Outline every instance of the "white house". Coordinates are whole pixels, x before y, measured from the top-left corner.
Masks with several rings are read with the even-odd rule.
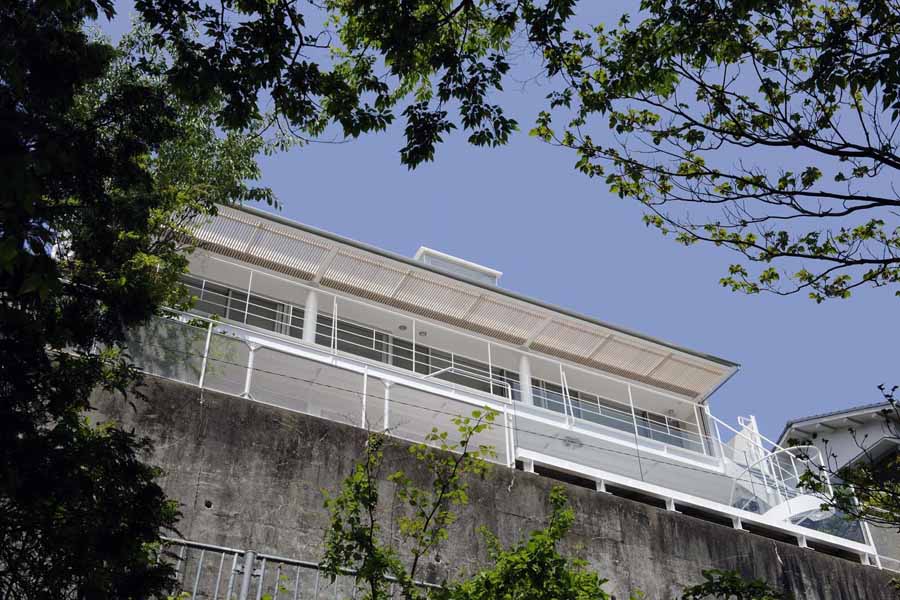
[[[896,409],[889,402],[881,402],[790,420],[785,426],[778,440],[779,444],[786,446],[796,443],[807,444],[817,447],[823,456],[827,458],[830,470],[836,470],[859,461],[879,461],[895,457],[898,451],[898,439],[895,426],[888,426],[887,419],[899,426]],[[880,527],[870,527],[872,541],[878,551],[880,562],[886,567],[900,571],[900,534],[892,528]]]
[[[192,254],[186,284],[196,301],[188,311],[174,310],[133,335],[132,354],[146,371],[188,383],[420,442],[433,427],[453,432],[452,418],[486,407],[498,411],[497,423],[477,441],[495,447],[499,464],[594,486],[599,491],[639,497],[665,507],[830,552],[851,555],[867,562],[876,555],[865,526],[819,511],[819,502],[796,488],[807,465],[790,450],[763,438],[751,416],[732,427],[712,415],[710,397],[738,370],[737,364],[516,294],[499,286],[500,272],[426,248],[410,259],[250,208],[221,207],[217,216],[196,221],[194,235],[198,250]]]

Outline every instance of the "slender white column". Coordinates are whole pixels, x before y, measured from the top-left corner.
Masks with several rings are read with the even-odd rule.
[[[521,354],[519,364],[519,382],[521,403],[529,405],[533,405],[532,383],[532,377],[529,357],[525,354]]]
[[[384,412],[383,421],[384,431],[388,431],[390,427],[390,388],[393,382],[387,381],[383,381],[384,391]]]
[[[303,341],[311,344],[315,343],[317,325],[318,305],[318,293],[313,290],[309,290],[304,307],[304,319],[302,333],[302,337]]]

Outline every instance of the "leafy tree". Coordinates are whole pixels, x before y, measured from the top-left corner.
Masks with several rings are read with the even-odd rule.
[[[560,554],[558,546],[574,522],[574,512],[568,505],[567,498],[562,486],[555,486],[550,493],[551,516],[548,525],[543,529],[532,532],[526,540],[520,542],[509,549],[504,549],[495,536],[486,530],[482,530],[489,542],[491,565],[470,578],[449,586],[443,595],[437,594],[446,600],[493,600],[497,598],[514,598],[522,600],[543,600],[547,598],[562,600],[607,600],[612,597],[602,589],[605,580],[587,569],[586,561],[568,558]]]
[[[485,460],[495,456],[491,446],[472,447],[472,437],[490,428],[497,413],[490,411],[474,411],[471,417],[455,418],[460,441],[451,442],[447,433],[432,429],[424,443],[410,445],[409,451],[422,469],[415,478],[426,483],[418,486],[404,470],[384,476],[384,446],[390,442],[386,434],[370,434],[363,457],[333,497],[326,493],[325,505],[331,514],[331,522],[325,536],[325,551],[321,566],[333,583],[338,576],[353,573],[357,586],[352,596],[367,600],[392,599],[395,584],[405,600],[493,600],[501,597],[522,600],[608,600],[612,597],[602,588],[607,581],[588,569],[587,561],[565,557],[558,547],[576,521],[562,485],[553,486],[550,495],[551,516],[546,526],[509,548],[503,548],[497,536],[485,527],[478,528],[488,543],[489,564],[471,576],[457,573],[449,582],[427,585],[416,579],[423,561],[450,537],[450,527],[456,520],[455,510],[468,503],[468,478],[484,474],[490,466]],[[705,583],[684,588],[684,600],[715,598],[742,600],[780,600],[788,598],[759,581],[746,580],[733,571],[704,571]],[[387,481],[394,485],[394,499],[402,508],[396,522],[385,523],[381,485]],[[392,538],[395,524],[400,545]],[[638,591],[631,596],[635,600],[644,597]]]
[[[336,125],[344,137],[385,130],[401,113],[405,121],[405,144],[400,151],[401,161],[411,168],[434,158],[435,147],[444,136],[461,125],[472,145],[491,146],[505,144],[517,125],[490,96],[501,91],[514,36],[520,34],[536,45],[561,34],[577,0],[553,0],[546,2],[495,0],[327,0],[322,4],[285,0],[249,3],[230,0],[185,3],[178,0],[137,0],[135,7],[156,32],[158,44],[171,43],[175,57],[169,75],[175,86],[193,103],[221,93],[225,100],[218,123],[226,128],[243,128],[260,117],[260,98],[269,98],[275,108],[266,125],[303,141],[322,135],[330,123]],[[458,114],[457,120],[449,116],[452,107]]]
[[[136,3],[152,33],[129,40],[122,52],[84,30],[86,23],[115,15],[112,0],[17,0],[0,5],[0,109],[3,135],[0,148],[0,340],[0,500],[1,588],[4,597],[146,597],[165,588],[168,567],[148,563],[148,543],[177,520],[177,511],[154,483],[155,471],[140,463],[148,442],[114,428],[96,429],[81,420],[97,387],[126,392],[140,379],[122,348],[129,329],[144,322],[161,307],[182,301],[178,278],[185,266],[184,229],[194,216],[213,211],[216,203],[273,199],[269,191],[246,184],[259,174],[253,158],[269,139],[276,147],[322,133],[333,122],[349,137],[384,128],[404,101],[409,143],[400,156],[410,167],[432,158],[434,145],[453,127],[444,105],[455,102],[473,144],[502,144],[516,125],[487,96],[500,88],[511,34],[527,13],[534,33],[543,35],[568,17],[570,2],[552,2],[540,10],[530,3],[462,2],[458,7],[436,0],[412,3],[330,2],[323,7],[293,2],[203,4],[161,0]],[[331,44],[326,25],[307,27],[306,18],[326,20],[340,32],[341,47]],[[261,100],[271,100],[276,110],[269,116],[258,109]],[[428,524],[447,517],[438,512]]]
[[[171,567],[156,563],[152,546],[161,532],[175,525],[179,512],[157,484],[158,471],[144,463],[150,442],[110,425],[94,426],[83,419],[93,389],[125,391],[140,380],[121,348],[127,329],[148,319],[161,305],[181,300],[177,279],[186,264],[180,225],[223,199],[272,199],[269,191],[246,183],[259,174],[253,159],[260,146],[251,138],[217,135],[212,118],[216,105],[181,105],[163,77],[162,56],[138,56],[147,38],[129,38],[120,50],[82,28],[101,8],[111,14],[110,3],[13,2],[0,5],[0,109],[3,129],[0,169],[4,183],[0,196],[0,577],[2,598],[144,598],[162,593],[170,583]]]
[[[684,589],[683,600],[703,600],[712,598],[724,600],[787,600],[791,597],[769,587],[765,582],[758,580],[746,580],[737,573],[732,571],[709,570],[703,572],[705,582]]]
[[[485,474],[489,467],[488,459],[496,455],[491,446],[474,446],[474,436],[489,429],[498,413],[487,409],[474,411],[471,416],[453,418],[460,440],[450,441],[448,434],[433,428],[422,443],[410,445],[409,451],[424,470],[430,485],[420,486],[404,471],[396,471],[386,477],[394,485],[394,497],[406,511],[397,520],[399,539],[404,548],[395,547],[393,539],[386,539],[379,513],[381,496],[379,490],[384,457],[383,448],[388,439],[382,434],[370,434],[363,459],[343,483],[340,492],[333,497],[326,496],[325,506],[331,514],[331,523],[325,538],[325,555],[321,565],[333,580],[346,569],[353,569],[363,600],[380,600],[390,598],[392,584],[398,584],[405,600],[419,600],[424,592],[416,582],[423,560],[448,538],[448,527],[457,519],[453,508],[468,504],[468,476]]]
[[[879,0],[810,0],[723,2],[708,0],[644,0],[636,26],[627,15],[613,30],[574,31],[565,41],[551,39],[544,49],[549,71],[563,82],[550,96],[550,111],[542,113],[532,134],[577,152],[577,168],[591,177],[602,177],[617,196],[638,200],[646,209],[645,222],[687,245],[706,241],[741,255],[720,283],[742,292],[806,293],[817,302],[830,298],[847,298],[859,286],[887,286],[900,296],[900,224],[897,220],[898,196],[891,183],[900,166],[897,147],[900,112],[900,12],[894,2]]]

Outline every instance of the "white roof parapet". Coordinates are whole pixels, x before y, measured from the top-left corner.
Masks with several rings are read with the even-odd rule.
[[[506,290],[444,272],[422,263],[247,207],[221,207],[215,217],[197,219],[194,237],[200,247],[329,288],[348,293],[497,339],[518,346],[527,345],[532,350],[641,382],[700,401],[704,400],[737,370],[738,365],[720,358],[692,351],[527,298]]]

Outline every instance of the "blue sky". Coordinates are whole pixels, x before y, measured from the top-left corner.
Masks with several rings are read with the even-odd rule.
[[[487,150],[469,147],[461,136],[453,136],[438,150],[436,161],[411,172],[399,163],[403,126],[344,144],[314,144],[261,160],[264,184],[273,188],[283,205],[283,216],[409,256],[422,244],[503,271],[502,287],[742,364],[741,371],[711,399],[714,414],[732,423],[737,415],[756,414],[764,435],[776,436],[787,419],[880,400],[876,385],[900,383],[897,365],[898,301],[889,290],[858,290],[851,299],[817,305],[804,297],[747,296],[729,292],[717,283],[735,256],[710,246],[682,247],[642,225],[639,206],[610,195],[602,181],[591,180],[573,170],[575,155],[526,136],[547,89],[534,81],[509,85],[502,101],[523,126],[507,147]],[[635,3],[601,3],[578,17],[587,23],[605,19],[611,27],[622,10],[634,10]],[[100,26],[115,36],[127,25],[131,3],[119,2],[116,22]],[[526,55],[516,69],[523,79],[537,70]]]

